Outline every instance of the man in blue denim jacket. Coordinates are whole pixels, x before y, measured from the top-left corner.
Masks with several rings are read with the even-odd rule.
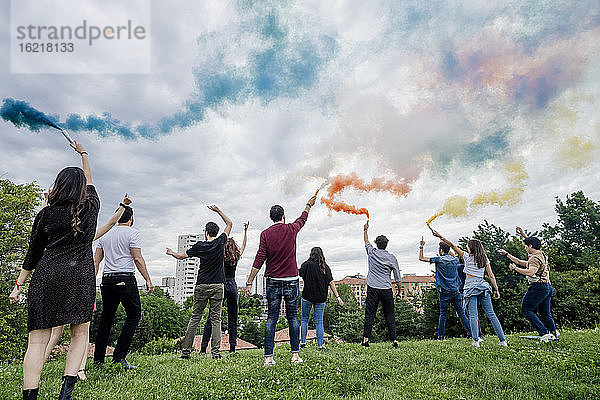
[[[445,336],[445,327],[450,303],[452,303],[468,334],[470,336],[469,320],[467,319],[463,305],[462,295],[460,292],[461,281],[458,274],[458,258],[449,254],[450,248],[446,243],[440,241],[439,246],[438,257],[424,257],[423,253],[423,249],[425,242],[422,237],[420,244],[419,260],[424,262],[435,263],[436,268],[435,272],[436,284],[439,300],[440,312],[438,326],[438,340],[443,340]]]

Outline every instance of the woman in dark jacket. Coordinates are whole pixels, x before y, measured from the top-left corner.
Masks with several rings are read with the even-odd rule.
[[[61,392],[59,399],[71,399],[83,353],[87,351],[88,332],[95,296],[95,279],[92,248],[100,202],[92,181],[87,153],[81,144],[75,141],[74,149],[82,156],[82,167],[65,167],[58,175],[48,197],[48,205],[37,214],[33,224],[29,247],[19,276],[10,297],[11,302],[17,302],[23,285],[34,269],[27,296],[28,306],[28,346],[23,363],[23,399],[36,399],[41,372],[45,361],[45,352],[53,327],[70,324],[71,342],[67,356]]]
[[[314,306],[314,319],[316,327],[318,349],[324,349],[324,335],[323,318],[329,287],[331,289],[341,307],[343,302],[339,295],[335,286],[330,268],[326,263],[321,247],[314,247],[311,251],[309,259],[302,264],[299,273],[304,283],[301,301],[301,337],[300,344],[303,348],[306,344],[306,338],[311,310]]]

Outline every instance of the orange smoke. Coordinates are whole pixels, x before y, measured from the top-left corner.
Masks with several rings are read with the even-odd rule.
[[[349,214],[362,215],[366,215],[368,219],[370,218],[369,211],[365,208],[358,208],[355,206],[347,204],[342,201],[336,201],[330,198],[321,197],[321,203],[326,205],[327,209],[339,212],[344,212]]]
[[[326,205],[329,210],[333,211],[359,215],[366,215],[369,219],[369,211],[365,208],[359,208],[339,200],[335,200],[335,196],[340,194],[346,188],[352,188],[359,191],[368,192],[372,191],[381,192],[388,192],[396,196],[406,196],[411,190],[408,184],[401,182],[397,182],[386,180],[382,178],[374,178],[368,183],[359,178],[354,172],[349,175],[339,175],[333,178],[330,182],[326,197],[321,198],[321,203]]]
[[[340,192],[347,187],[351,187],[357,190],[367,192],[371,191],[382,192],[388,192],[398,196],[406,196],[411,190],[408,184],[401,182],[387,181],[382,178],[373,178],[369,184],[365,182],[354,173],[349,174],[351,175],[338,175],[332,179],[328,191],[328,197],[332,198],[332,197]]]

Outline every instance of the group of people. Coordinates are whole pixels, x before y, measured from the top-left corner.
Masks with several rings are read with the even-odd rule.
[[[507,346],[506,338],[500,322],[494,311],[492,297],[499,300],[500,292],[488,258],[481,242],[474,238],[467,242],[466,250],[461,249],[432,228],[433,235],[440,239],[438,257],[426,257],[422,254],[425,243],[422,237],[420,244],[419,260],[435,264],[435,276],[440,310],[437,336],[438,340],[444,340],[446,322],[450,304],[452,304],[467,335],[472,338],[472,346],[479,348],[481,339],[478,316],[478,304],[480,304],[491,323],[501,346]],[[546,342],[558,339],[559,334],[551,313],[551,300],[553,293],[549,275],[550,269],[546,253],[542,251],[540,239],[534,236],[527,236],[521,228],[517,226],[517,232],[523,237],[525,249],[528,255],[528,260],[521,260],[502,249],[498,250],[499,254],[508,257],[511,262],[508,268],[527,277],[529,287],[522,300],[521,311],[538,332],[541,341]],[[483,278],[487,275],[491,284]]]
[[[135,274],[136,268],[146,280],[146,292],[151,293],[154,288],[142,255],[140,234],[133,226],[134,221],[130,198],[126,195],[116,212],[106,224],[96,229],[100,202],[93,184],[88,154],[79,142],[71,145],[82,157],[82,168],[68,167],[60,171],[47,197],[47,205],[35,216],[28,250],[10,298],[11,302],[17,302],[26,280],[32,275],[28,292],[28,346],[23,362],[23,399],[37,399],[41,370],[62,333],[65,325],[70,325],[71,342],[68,350],[59,400],[71,400],[76,382],[85,378],[90,323],[95,306],[95,283],[100,264],[104,260],[101,285],[102,309],[95,341],[94,362],[103,364],[111,329],[119,303],[125,308],[126,319],[113,354],[113,362],[121,364],[126,370],[134,368],[125,360],[142,312]],[[296,260],[296,239],[316,201],[316,195],[310,198],[300,216],[288,224],[283,207],[274,204],[270,210],[271,226],[261,232],[259,245],[245,289],[246,296],[251,295],[252,284],[260,269],[265,265],[267,312],[264,346],[264,366],[274,366],[274,338],[282,300],[285,304],[293,363],[302,363],[299,352],[306,344],[309,319],[313,310],[318,348],[324,350],[323,320],[326,300],[330,289],[340,306],[344,305],[334,283],[331,270],[320,247],[312,247],[308,260],[298,268]],[[181,254],[167,248],[166,254],[180,260],[195,256],[200,260],[193,300],[193,311],[183,339],[181,359],[190,358],[197,329],[207,305],[210,313],[202,337],[201,351],[205,352],[210,339],[212,358],[220,358],[222,301],[227,301],[229,342],[229,351],[235,352],[237,340],[238,293],[235,277],[236,267],[246,247],[249,222],[244,224],[244,235],[241,249],[231,236],[233,223],[216,205],[207,207],[220,216],[225,225],[222,234],[216,222],[208,222],[204,229],[205,238]],[[438,338],[443,340],[449,304],[453,304],[474,346],[479,347],[478,302],[487,315],[502,345],[507,344],[501,325],[493,310],[492,296],[499,298],[499,289],[482,245],[478,240],[470,240],[465,252],[432,229],[433,234],[440,239],[439,256],[430,258],[422,256],[425,242],[421,240],[419,260],[436,264],[436,285],[439,295],[440,310]],[[389,240],[381,234],[371,245],[366,221],[363,234],[368,265],[364,328],[362,345],[368,348],[376,312],[381,302],[392,346],[398,347],[395,321],[393,284],[401,291],[401,275],[396,257],[386,250]],[[542,251],[539,238],[524,237],[529,260],[521,260],[500,249],[512,262],[510,268],[528,278],[531,284],[522,302],[522,312],[533,324],[544,341],[555,339],[558,334],[550,312],[551,288],[547,255]],[[461,259],[465,277],[462,283],[458,273]],[[96,240],[98,244],[93,255],[92,242]],[[305,284],[300,294],[300,277]],[[492,286],[483,277],[487,273]],[[534,313],[539,308],[540,318]]]

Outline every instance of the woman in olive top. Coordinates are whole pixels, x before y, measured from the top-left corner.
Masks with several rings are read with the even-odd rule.
[[[522,300],[521,309],[522,314],[527,318],[539,333],[541,341],[546,342],[557,339],[558,333],[551,312],[551,300],[553,293],[553,289],[550,282],[549,275],[550,269],[548,263],[548,256],[541,250],[541,242],[539,238],[533,236],[524,238],[524,243],[528,256],[528,261],[521,260],[502,249],[498,250],[499,253],[508,257],[512,262],[508,267],[526,277],[529,283],[529,287]],[[539,311],[540,316],[536,315],[536,310]]]
[[[314,306],[314,319],[316,327],[318,349],[324,349],[324,335],[323,318],[329,287],[331,289],[341,307],[343,302],[339,295],[335,286],[330,268],[326,263],[321,247],[313,247],[308,260],[304,262],[299,270],[299,274],[304,283],[301,300],[301,334],[300,347],[306,346],[306,338],[311,310]]]
[[[433,234],[452,248],[458,256],[463,258],[464,264],[464,272],[466,276],[464,287],[464,298],[467,304],[470,325],[472,336],[472,346],[479,348],[479,326],[477,305],[480,303],[499,339],[500,346],[507,346],[507,342],[501,325],[494,311],[492,303],[492,291],[494,299],[500,298],[499,290],[488,258],[480,241],[475,239],[469,240],[467,244],[467,251],[463,251],[436,231],[433,231]],[[493,287],[493,291],[489,283],[484,278],[486,272]]]

